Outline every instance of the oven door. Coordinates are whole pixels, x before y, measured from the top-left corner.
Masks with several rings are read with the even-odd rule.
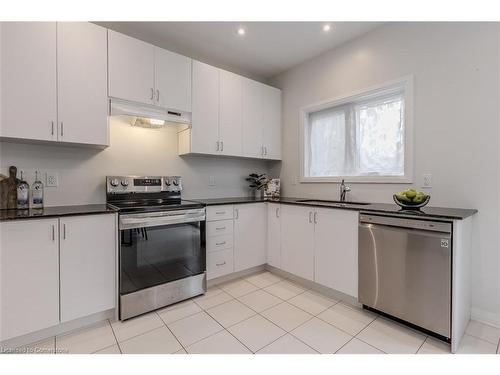
[[[205,209],[193,209],[185,210],[124,215],[120,215],[120,296],[124,296],[168,283],[172,283],[193,276],[202,275],[205,281],[206,261],[205,238]]]

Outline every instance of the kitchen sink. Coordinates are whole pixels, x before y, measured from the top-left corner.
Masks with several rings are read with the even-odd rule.
[[[358,205],[362,206],[365,205],[369,205],[372,203],[364,202],[360,202],[344,201],[316,200],[310,199],[305,199],[303,200],[297,200],[298,203],[306,203],[322,205],[333,205],[337,206],[341,205],[343,206]]]

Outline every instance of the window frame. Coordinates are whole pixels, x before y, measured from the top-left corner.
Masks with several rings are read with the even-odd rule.
[[[344,179],[349,182],[354,183],[407,183],[409,184],[413,182],[414,153],[413,128],[413,75],[409,75],[404,77],[364,89],[350,94],[303,107],[299,111],[300,118],[299,133],[299,162],[300,166],[299,183],[336,183],[340,182]],[[305,176],[306,157],[306,152],[310,151],[305,147],[308,140],[308,133],[306,130],[310,113],[320,111],[325,109],[349,104],[353,102],[360,102],[369,100],[377,97],[394,94],[402,90],[405,103],[404,108],[405,123],[404,132],[404,142],[405,146],[404,155],[404,176],[337,176],[315,177]]]

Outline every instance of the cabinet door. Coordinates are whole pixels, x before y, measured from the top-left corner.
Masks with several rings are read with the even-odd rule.
[[[109,81],[109,96],[136,102],[148,104],[155,104],[154,97],[154,63],[155,47],[149,44],[113,31],[109,30],[108,35]]]
[[[252,80],[244,78],[242,84],[242,132],[244,141],[242,145],[243,156],[258,158],[263,157],[263,109],[262,84]]]
[[[105,214],[101,215],[92,215],[60,218],[60,284],[61,322],[69,321],[74,319],[110,309],[115,307],[116,292],[115,283],[115,275],[116,263],[115,259],[117,230],[115,225],[116,217],[112,214]]]
[[[191,140],[191,152],[196,153],[216,154],[218,150],[218,142],[219,136],[218,132],[219,116],[219,72],[217,68],[211,66],[197,61],[193,61],[192,85],[193,89],[192,94],[192,117]]]
[[[58,219],[43,219],[0,223],[0,276],[1,280],[0,327],[0,340],[4,340],[33,332],[53,326],[59,323],[59,284],[58,241]]]
[[[220,69],[220,107],[219,130],[219,139],[221,143],[220,153],[225,155],[242,156],[242,89],[241,85],[242,81],[241,77],[235,74]]]
[[[234,205],[234,269],[235,272],[261,265],[266,264],[266,253],[267,209],[265,203],[254,203],[250,204]]]
[[[314,225],[312,221],[313,211],[311,208],[288,205],[281,205],[281,269],[308,280],[313,280],[314,270]]]
[[[156,85],[155,99],[158,105],[165,108],[181,111],[191,112],[191,89],[192,67],[192,59],[157,47],[155,47],[155,87]]]
[[[353,211],[329,209],[316,209],[315,223],[315,282],[334,289],[357,298],[358,290],[358,213]]]
[[[1,80],[0,84],[2,93],[1,98],[1,107],[0,136],[7,137],[40,140],[57,140],[56,66],[56,22],[1,22]]]
[[[267,216],[268,220],[267,225],[267,262],[268,264],[277,268],[281,268],[281,232],[280,205],[268,203],[267,212]]]
[[[262,95],[263,99],[263,116],[264,142],[264,158],[276,160],[281,160],[281,90],[268,86],[263,85]]]
[[[57,24],[58,117],[59,123],[59,130],[58,139],[62,141],[86,144],[108,145],[108,113],[107,74],[107,30],[92,23],[82,22],[68,23],[64,22]]]

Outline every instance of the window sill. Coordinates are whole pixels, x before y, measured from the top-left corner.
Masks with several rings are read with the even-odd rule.
[[[396,176],[392,177],[388,176],[379,176],[381,177],[373,176],[356,176],[334,177],[306,177],[302,176],[299,181],[301,183],[340,183],[343,179],[347,183],[363,183],[386,184],[410,184],[414,181],[411,177],[403,176]]]

